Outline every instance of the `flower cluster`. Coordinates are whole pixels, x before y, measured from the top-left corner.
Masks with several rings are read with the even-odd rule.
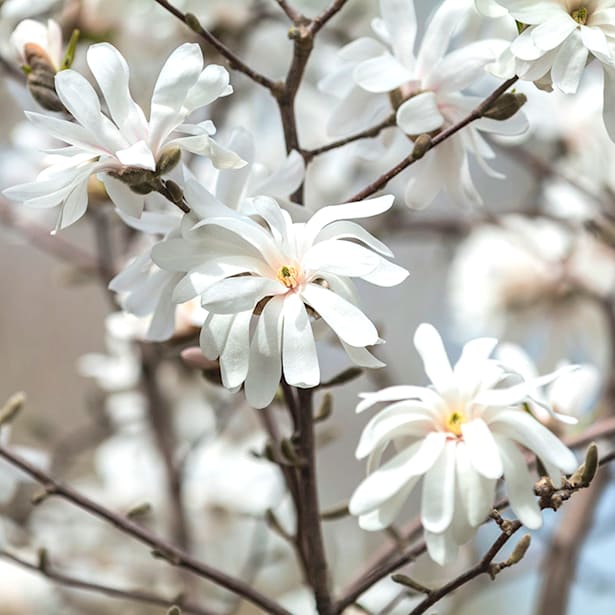
[[[492,509],[497,481],[503,476],[512,509],[527,528],[536,529],[542,525],[542,516],[533,491],[534,481],[517,443],[536,453],[554,481],[559,484],[562,472],[571,473],[577,465],[574,455],[547,429],[526,411],[524,403],[540,401],[531,396],[537,388],[555,379],[556,373],[503,386],[516,372],[490,357],[497,343],[494,338],[481,338],[468,342],[453,369],[450,364],[439,335],[431,325],[421,324],[416,332],[414,340],[432,387],[397,386],[364,395],[356,411],[362,411],[380,402],[393,402],[373,418],[364,429],[356,453],[358,458],[368,457],[368,477],[359,485],[350,502],[350,512],[358,516],[363,529],[378,530],[390,525],[411,493],[422,479],[421,519],[430,556],[441,565],[453,560],[459,545],[467,542]],[[391,459],[382,463],[383,454],[391,443],[398,450]]]

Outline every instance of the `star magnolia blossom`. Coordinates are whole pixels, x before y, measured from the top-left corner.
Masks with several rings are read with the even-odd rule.
[[[209,65],[203,69],[203,57],[198,45],[186,43],[173,52],[163,67],[154,88],[149,123],[141,109],[133,100],[129,91],[129,73],[127,63],[118,50],[108,43],[101,43],[90,47],[87,53],[88,64],[97,81],[107,105],[111,119],[102,113],[99,99],[94,89],[84,77],[74,70],[60,71],[55,78],[56,92],[76,123],[37,113],[27,113],[28,119],[52,135],[71,145],[55,152],[61,160],[42,172],[35,182],[16,186],[5,191],[6,196],[32,207],[47,208],[62,205],[57,227],[64,228],[79,219],[87,209],[87,181],[92,174],[100,174],[109,195],[119,209],[127,215],[138,217],[143,210],[144,196],[133,191],[117,177],[127,173],[146,175],[165,172],[164,155],[176,159],[175,155],[183,150],[208,156],[218,168],[238,168],[244,165],[238,156],[217,144],[210,136],[216,131],[211,121],[194,124],[185,123],[185,119],[193,111],[231,93],[228,72],[221,66]]]
[[[343,64],[341,68],[321,82],[321,88],[331,94],[344,96],[329,121],[329,131],[333,134],[346,135],[382,121],[395,109],[397,125],[411,140],[418,135],[444,129],[466,117],[483,99],[461,93],[483,76],[485,67],[503,52],[509,42],[497,39],[479,41],[447,53],[450,41],[469,10],[465,2],[447,0],[438,9],[429,23],[417,54],[413,49],[418,26],[412,0],[380,0],[381,18],[374,21],[373,27],[382,43],[371,38],[361,38],[345,46],[339,54]],[[481,203],[481,199],[473,184],[469,170],[468,153],[472,153],[487,173],[501,177],[486,165],[485,158],[495,158],[494,152],[479,133],[518,134],[525,130],[526,122],[523,114],[517,114],[504,123],[485,118],[475,122],[431,151],[413,167],[405,196],[406,203],[411,207],[424,208],[444,189],[462,202]]]
[[[189,183],[186,192],[188,203],[193,199],[210,200],[211,213],[184,237],[170,240],[156,246],[152,256],[160,267],[188,273],[175,290],[175,300],[180,303],[198,296],[209,315],[203,326],[200,341],[204,355],[211,360],[219,357],[223,384],[228,388],[238,388],[245,380],[245,392],[248,403],[259,408],[267,406],[273,399],[282,375],[290,385],[306,388],[315,386],[321,381],[313,328],[325,323],[336,333],[350,357],[356,363],[371,367],[383,366],[364,348],[380,341],[375,327],[357,306],[358,300],[351,278],[358,277],[380,286],[393,286],[404,280],[409,273],[379,255],[392,256],[390,250],[358,225],[346,219],[373,216],[387,211],[394,201],[391,196],[321,209],[305,223],[293,223],[289,215],[272,199],[261,196],[252,200],[251,209],[263,221],[263,225],[218,203],[201,186]]]
[[[12,34],[10,39],[13,47],[21,63],[24,65],[28,64],[26,56],[26,51],[27,47],[36,49],[38,55],[43,55],[56,70],[59,69],[62,59],[62,33],[59,24],[50,18],[47,23],[46,27],[41,23],[30,19],[20,22]]]
[[[509,12],[512,17],[527,26],[492,68],[492,72],[501,76],[510,76],[516,74],[523,79],[551,83],[563,92],[569,94],[576,93],[588,60],[596,58],[602,63],[604,71],[604,96],[603,119],[611,139],[615,141],[615,54],[612,49],[615,42],[615,0],[544,0],[540,2],[533,0],[497,0],[498,4]]]
[[[492,508],[497,480],[503,476],[513,511],[529,529],[538,529],[542,523],[542,514],[533,492],[534,480],[517,443],[536,453],[554,480],[560,482],[560,470],[567,473],[574,471],[577,465],[574,455],[547,429],[524,410],[523,405],[538,386],[546,384],[558,375],[552,374],[504,388],[496,388],[512,374],[499,362],[489,358],[498,341],[494,338],[478,338],[466,344],[456,365],[452,369],[440,337],[432,325],[422,324],[417,329],[414,341],[432,383],[431,387],[397,386],[364,395],[356,411],[362,411],[379,402],[393,402],[372,419],[365,428],[356,452],[358,458],[368,457],[368,476],[359,486],[351,498],[350,509],[365,530],[378,530],[390,525],[422,477],[421,517],[429,553],[436,562],[443,564],[453,559],[459,545],[467,541],[484,521]],[[393,442],[397,452],[391,459],[380,465],[384,451]]]

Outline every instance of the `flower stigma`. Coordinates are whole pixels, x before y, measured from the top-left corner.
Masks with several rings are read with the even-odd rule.
[[[578,23],[584,26],[587,22],[588,14],[588,10],[586,7],[582,7],[571,12],[571,17]]]
[[[295,289],[299,284],[299,275],[297,270],[295,267],[283,265],[279,270],[277,274],[277,279],[289,289]]]
[[[447,417],[445,422],[445,426],[447,430],[453,434],[458,437],[462,435],[461,428],[462,425],[467,422],[467,417],[462,411],[458,410],[453,410]]]

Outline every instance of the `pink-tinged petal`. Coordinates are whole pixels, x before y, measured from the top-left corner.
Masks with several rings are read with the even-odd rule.
[[[563,92],[569,94],[573,94],[577,91],[588,57],[588,51],[581,40],[579,33],[575,31],[560,48],[553,64],[551,75],[554,85]]]
[[[363,430],[355,454],[358,460],[371,454],[375,448],[402,433],[406,435],[417,436],[426,436],[429,431],[433,431],[433,415],[429,410],[415,402],[401,401],[387,407],[369,421]]]
[[[57,94],[64,105],[77,122],[90,132],[96,144],[111,153],[124,148],[128,145],[127,140],[122,136],[117,128],[101,111],[99,98],[92,86],[83,76],[73,70],[62,70],[55,75],[55,83]]]
[[[376,344],[379,338],[376,328],[370,320],[365,316],[361,310],[335,293],[318,285],[308,284],[301,292],[303,299],[316,311],[338,336],[348,344],[354,346],[368,346]]]
[[[382,18],[388,32],[391,45],[396,58],[406,66],[411,68],[414,63],[414,56],[413,51],[417,30],[417,21],[415,12],[414,3],[406,0],[380,0],[380,10]]]
[[[273,399],[278,388],[282,373],[281,360],[282,312],[284,299],[275,297],[265,305],[262,313],[258,319],[254,336],[251,343],[249,361],[250,367],[245,383],[245,393],[247,401],[255,408],[263,408],[269,405]]]
[[[402,400],[421,400],[432,408],[439,409],[444,409],[447,403],[434,391],[426,387],[422,387],[405,385],[399,385],[386,388],[380,391],[371,393],[362,393],[358,395],[363,399],[356,408],[356,412],[360,413],[378,403]]]
[[[603,64],[604,83],[603,94],[603,118],[604,124],[611,141],[615,142],[615,66]]]
[[[343,340],[339,340],[351,361],[356,365],[372,369],[378,369],[386,366],[386,364],[381,361],[371,353],[365,347],[357,347],[346,344]]]
[[[486,478],[493,479],[497,479],[501,477],[503,472],[503,468],[494,437],[484,421],[479,418],[467,422],[461,425],[461,429],[470,459],[475,469]]]
[[[125,60],[118,50],[109,43],[101,43],[90,46],[87,52],[87,62],[99,85],[112,118],[123,135],[131,142],[146,140],[148,136],[148,125],[142,110],[133,100],[129,88],[129,69]]]
[[[145,197],[134,192],[124,183],[104,173],[100,177],[110,198],[119,210],[124,214],[131,217],[138,217],[142,214],[144,206]]]
[[[437,330],[431,325],[423,322],[417,329],[414,336],[414,344],[423,362],[425,371],[428,377],[431,381],[438,392],[443,393],[449,390],[454,383],[453,374],[448,357],[441,338]]]
[[[572,33],[578,27],[578,23],[566,12],[562,12],[561,15],[556,16],[532,28],[532,39],[537,47],[542,51],[549,51],[561,45]]]
[[[494,434],[498,434],[515,440],[533,452],[540,458],[556,466],[566,473],[572,473],[578,465],[574,454],[550,431],[535,419],[522,410],[506,410],[496,414],[490,421],[489,426]]]
[[[431,433],[425,439],[410,445],[393,457],[367,477],[358,487],[351,498],[348,506],[352,515],[361,515],[371,511],[393,496],[406,485],[409,480],[422,475],[426,472],[430,472],[441,456],[445,442],[445,434],[437,433]]]
[[[522,454],[513,443],[503,438],[498,438],[498,444],[501,454],[504,470],[506,490],[513,510],[521,522],[530,529],[539,529],[542,525],[542,514],[533,490],[535,480],[531,475]]]
[[[459,442],[456,449],[457,458],[456,462],[458,486],[466,513],[468,521],[472,527],[477,527],[483,523],[492,509],[495,495],[496,480],[486,478],[477,472],[473,465],[465,442]]]
[[[380,259],[378,255],[362,246],[348,241],[332,239],[319,242],[314,245],[306,252],[302,261],[302,266],[308,271],[330,273],[350,277],[360,277],[368,274],[375,270],[379,263]]]
[[[451,530],[438,534],[425,531],[425,539],[428,552],[431,559],[441,566],[443,566],[455,560],[459,550],[459,545],[454,541],[453,532]]]
[[[287,292],[287,288],[276,280],[258,277],[242,277],[226,278],[214,284],[205,290],[201,296],[202,305],[206,310],[219,314],[231,314],[246,311],[254,308],[261,299],[270,296],[283,294]]]
[[[310,321],[304,305],[297,294],[291,293],[285,297],[282,313],[284,321],[283,326],[282,357],[283,371],[286,382],[292,386],[304,388],[312,388],[320,383],[320,370],[314,337]]]
[[[439,110],[437,104],[435,92],[423,92],[411,98],[403,103],[399,108],[397,112],[396,119],[397,124],[407,135],[417,135],[430,132],[439,128],[444,124],[444,119]]]
[[[194,43],[185,43],[175,50],[167,60],[160,73],[155,85],[151,103],[150,122],[150,145],[153,151],[157,151],[171,132],[182,123],[187,114],[187,109],[182,108],[189,91],[196,83],[201,73],[203,66],[203,57],[199,46]]]
[[[353,77],[355,81],[360,87],[369,92],[378,93],[382,93],[392,91],[413,78],[412,74],[404,65],[391,55],[387,53],[364,61],[357,65],[353,72]]]
[[[232,389],[241,385],[246,378],[249,366],[249,348],[250,342],[249,337],[250,325],[252,317],[252,311],[247,311],[235,315],[230,324],[222,352],[220,354],[220,362],[221,376],[223,384],[226,388]]]
[[[414,477],[407,481],[405,486],[390,498],[384,502],[376,509],[366,514],[359,516],[359,526],[366,531],[379,531],[389,526],[395,519],[414,488],[419,481],[419,477]]]
[[[450,525],[454,516],[455,484],[456,442],[448,441],[435,462],[424,477],[421,502],[421,521],[426,531],[437,533],[443,533]],[[429,434],[433,435],[447,436],[444,434]]]
[[[306,241],[313,241],[323,228],[333,222],[341,220],[367,218],[381,214],[387,211],[392,207],[394,200],[393,195],[387,195],[380,197],[346,204],[327,206],[320,209],[313,215],[307,223],[305,231]]]

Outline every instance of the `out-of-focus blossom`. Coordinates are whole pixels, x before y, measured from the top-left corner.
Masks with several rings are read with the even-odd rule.
[[[501,363],[490,358],[498,341],[492,338],[480,338],[468,342],[453,369],[450,364],[440,336],[432,325],[422,324],[417,329],[414,341],[432,385],[428,387],[396,386],[363,395],[357,410],[362,411],[380,402],[393,402],[372,419],[365,428],[357,449],[357,458],[369,457],[368,476],[359,486],[351,498],[350,509],[365,530],[378,530],[390,525],[411,493],[422,478],[421,517],[430,557],[442,565],[456,556],[458,545],[465,543],[485,520],[493,505],[497,480],[503,476],[513,511],[528,528],[536,529],[542,525],[542,515],[533,491],[534,481],[517,443],[536,453],[545,465],[553,479],[559,482],[562,472],[571,473],[576,467],[575,456],[553,434],[524,410],[523,404],[529,400],[533,391],[553,380],[557,373],[504,387],[514,373]],[[393,443],[397,453],[381,465],[383,453]]]
[[[452,38],[469,10],[466,4],[457,0],[445,0],[433,15],[416,54],[414,48],[417,25],[413,1],[397,0],[381,0],[381,17],[373,22],[373,28],[380,40],[361,38],[345,46],[339,53],[343,65],[322,81],[321,86],[325,91],[342,98],[329,120],[329,131],[335,135],[346,135],[379,123],[395,110],[397,126],[413,141],[418,135],[442,130],[458,122],[470,113],[482,99],[462,93],[483,76],[485,67],[506,48],[508,41],[499,39],[485,39],[448,52]],[[444,189],[462,202],[477,204],[482,202],[470,175],[468,153],[473,154],[486,172],[501,177],[487,166],[485,160],[496,156],[480,132],[506,135],[523,133],[527,125],[522,112],[504,122],[482,118],[431,151],[412,167],[404,198],[410,207],[424,208]]]
[[[16,186],[4,192],[10,199],[23,201],[28,206],[43,208],[61,205],[57,228],[64,228],[79,219],[88,207],[87,180],[93,174],[99,174],[110,197],[121,211],[127,215],[138,217],[142,212],[145,194],[154,190],[160,175],[168,172],[179,161],[182,150],[209,157],[220,168],[238,168],[244,164],[238,156],[217,144],[210,136],[216,131],[211,120],[193,124],[184,122],[190,113],[232,92],[227,70],[217,65],[203,66],[203,57],[199,45],[186,43],[175,50],[164,65],[154,88],[149,121],[130,95],[128,65],[118,50],[107,42],[90,46],[87,55],[88,64],[100,87],[112,120],[102,113],[99,99],[94,89],[84,77],[74,70],[63,70],[56,75],[55,86],[60,100],[75,119],[76,123],[37,113],[27,113],[28,118],[35,124],[70,145],[58,151],[62,159],[41,173],[35,182]]]
[[[37,21],[28,19],[19,23],[11,36],[11,42],[20,61],[23,65],[27,65],[29,62],[28,58],[32,55],[43,56],[53,68],[57,71],[60,67],[62,59],[62,33],[59,24],[51,19],[47,21],[47,26]]]
[[[180,303],[199,295],[203,307],[210,313],[202,328],[201,347],[207,359],[220,358],[223,384],[229,388],[239,387],[245,380],[246,399],[255,407],[265,407],[273,399],[282,375],[290,385],[312,388],[320,382],[320,371],[311,319],[322,319],[338,336],[351,359],[358,364],[373,367],[382,365],[365,348],[381,341],[375,327],[357,306],[358,300],[351,278],[357,277],[380,286],[393,286],[404,280],[409,272],[381,257],[393,255],[389,249],[349,218],[371,217],[386,211],[392,206],[392,196],[343,205],[322,208],[306,223],[293,223],[289,215],[273,199],[262,197],[252,198],[251,207],[265,226],[224,206],[195,182],[188,182],[186,192],[187,203],[210,203],[210,214],[184,237],[166,241],[155,248],[153,256],[158,265],[168,270],[185,272],[186,276],[175,289],[175,300]],[[253,317],[256,321],[251,333]]]

